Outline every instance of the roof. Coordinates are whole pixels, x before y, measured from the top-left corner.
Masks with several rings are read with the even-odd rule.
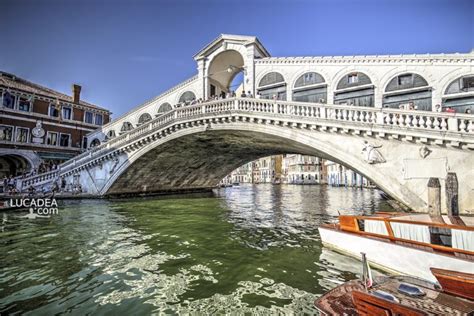
[[[227,41],[236,42],[240,42],[245,45],[255,44],[261,53],[265,57],[270,57],[269,53],[256,36],[251,36],[237,35],[225,34],[221,34],[215,39],[211,42],[205,46],[198,52],[194,55],[194,59],[198,59],[204,56],[213,51],[214,48],[222,43],[222,42]]]
[[[63,101],[74,104],[73,97],[59,92],[43,86],[31,82],[12,74],[6,72],[0,71],[0,86],[4,86],[8,88],[19,90],[29,93]],[[87,102],[80,99],[79,105],[80,105],[105,111],[110,112],[109,110]]]

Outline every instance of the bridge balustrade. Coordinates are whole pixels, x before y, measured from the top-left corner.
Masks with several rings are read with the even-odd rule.
[[[386,126],[393,130],[393,126],[406,130],[410,129],[432,131],[446,131],[454,133],[474,135],[474,116],[469,114],[443,113],[422,111],[350,106],[300,102],[245,98],[234,98],[230,99],[215,100],[181,108],[174,109],[148,122],[133,130],[112,139],[107,142],[93,148],[60,165],[60,172],[64,172],[74,168],[110,151],[114,150],[130,142],[154,131],[165,127],[173,122],[183,119],[202,117],[209,114],[237,112],[260,113],[287,116],[285,117],[305,118],[329,121],[338,121],[371,124],[375,124],[381,127]],[[43,176],[38,175],[29,178],[23,183],[35,183],[35,179]]]

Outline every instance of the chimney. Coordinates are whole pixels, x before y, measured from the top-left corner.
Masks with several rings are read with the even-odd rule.
[[[81,86],[76,84],[73,84],[72,87],[72,91],[73,103],[79,104],[80,100]]]

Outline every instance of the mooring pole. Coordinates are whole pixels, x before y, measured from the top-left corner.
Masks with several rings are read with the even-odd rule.
[[[447,212],[449,216],[457,216],[459,215],[458,192],[458,182],[457,178],[456,173],[450,172],[447,174],[446,183],[446,194],[447,208]]]

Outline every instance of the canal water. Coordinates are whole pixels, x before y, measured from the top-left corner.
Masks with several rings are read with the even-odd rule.
[[[358,276],[362,265],[356,260],[331,251],[322,246],[317,229],[320,224],[337,219],[338,212],[350,214],[369,214],[379,210],[392,210],[384,202],[378,190],[319,186],[264,185],[260,184],[220,189],[209,195],[130,199],[124,200],[101,200],[63,201],[59,207],[59,214],[46,218],[27,219],[19,216],[27,213],[9,212],[1,213],[0,240],[0,314],[18,314],[51,315],[61,313],[84,314],[134,315],[155,313],[186,314],[232,313],[237,314],[316,313],[312,302],[327,290]]]

